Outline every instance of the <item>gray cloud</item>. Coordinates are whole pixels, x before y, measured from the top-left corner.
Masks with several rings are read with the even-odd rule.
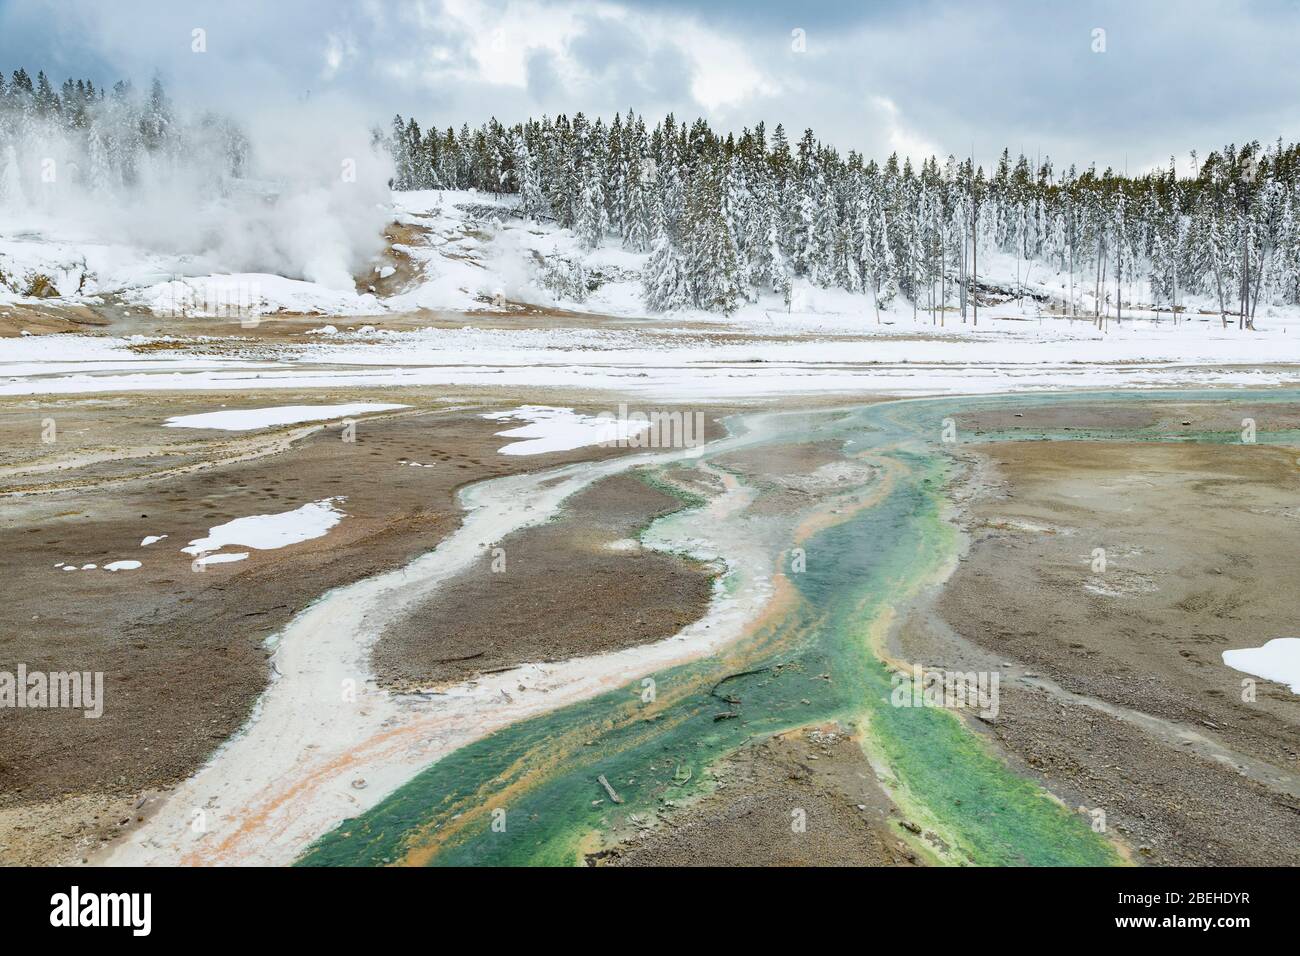
[[[583,4],[538,0],[429,0],[393,5],[365,0],[150,4],[128,0],[103,5],[89,0],[11,0],[0,8],[0,68],[45,68],[55,76],[88,74],[109,81],[125,75],[145,83],[156,69],[184,96],[237,111],[260,103],[284,108],[310,91],[350,102],[380,123],[398,111],[444,127],[495,115],[506,123],[544,112],[603,114],[631,107],[656,117],[671,109],[684,119],[704,114],[724,129],[781,121],[794,134],[811,125],[825,141],[873,155],[928,145],[987,163],[1003,145],[1069,162],[1139,167],[1234,141],[1300,137],[1293,96],[1300,74],[1291,46],[1300,29],[1300,8],[1275,0],[1188,0],[1175,4],[1101,0],[1067,5],[1015,0],[931,0],[866,4],[652,0]],[[502,50],[483,54],[484,34],[501,29],[508,37]],[[191,29],[207,29],[208,53],[190,52]],[[791,29],[806,30],[807,52],[791,50]],[[1093,29],[1105,29],[1106,52],[1093,52]],[[510,73],[517,59],[523,83]]]

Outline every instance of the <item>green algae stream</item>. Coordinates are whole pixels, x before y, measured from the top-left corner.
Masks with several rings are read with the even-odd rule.
[[[1034,781],[1011,771],[951,709],[890,706],[892,668],[876,655],[896,611],[947,575],[959,546],[958,532],[945,518],[945,487],[954,462],[943,444],[943,419],[977,410],[1060,402],[1213,401],[1295,402],[1297,392],[1201,392],[1060,393],[890,402],[819,414],[818,439],[838,439],[846,459],[872,466],[873,478],[852,502],[841,495],[823,503],[803,536],[774,548],[773,562],[789,569],[792,548],[802,548],[807,562],[744,637],[715,656],[645,676],[649,679],[505,728],[441,758],[370,810],[320,838],[298,861],[303,865],[574,865],[600,846],[598,837],[652,824],[666,802],[677,806],[709,792],[709,767],[757,737],[836,720],[856,735],[899,808],[943,840],[943,852],[912,842],[937,861],[992,865],[1109,865],[1123,862],[1118,849]],[[1035,431],[1027,428],[980,434],[979,440],[1098,440],[1134,438],[1129,432]],[[806,418],[794,416],[791,430],[766,441],[795,444],[807,441]],[[690,527],[695,501],[683,510],[659,520],[655,528]],[[1295,443],[1290,432],[1259,436],[1259,442]],[[614,803],[598,778],[604,777],[622,802]]]

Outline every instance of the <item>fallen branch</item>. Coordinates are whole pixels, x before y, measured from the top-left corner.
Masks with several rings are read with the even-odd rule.
[[[623,800],[611,785],[603,774],[598,776],[598,781],[607,793],[612,802],[618,804],[622,804]]]
[[[476,653],[464,656],[439,659],[434,660],[432,663],[437,664],[466,661],[475,659],[484,656],[485,651],[481,651]]]
[[[773,666],[767,666],[759,668],[734,673],[725,676],[715,683],[709,692],[710,696],[714,696],[730,704],[736,704],[740,703],[739,699],[728,696],[721,696],[716,693],[719,687],[729,681],[743,677],[765,672],[771,670]]]

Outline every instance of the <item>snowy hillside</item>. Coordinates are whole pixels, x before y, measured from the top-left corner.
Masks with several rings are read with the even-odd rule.
[[[160,316],[265,315],[286,313],[348,318],[420,311],[509,311],[523,305],[622,317],[647,316],[642,276],[651,254],[630,251],[612,238],[590,249],[572,230],[523,218],[517,197],[469,190],[395,191],[385,216],[401,229],[397,237],[346,290],[266,272],[192,273],[203,261],[191,256],[165,256],[134,245],[99,241],[65,221],[28,219],[16,229],[0,226],[0,304],[30,302],[98,305],[114,297]],[[944,313],[915,308],[901,296],[882,306],[868,293],[821,287],[796,278],[788,296],[762,293],[727,316],[699,309],[676,309],[674,320],[726,322],[749,328],[869,330],[869,326],[947,328],[962,325],[954,292]],[[1026,262],[1002,253],[984,252],[979,279],[984,327],[996,318],[1058,316],[1070,292],[1070,277],[1041,262]],[[1262,305],[1256,323],[1259,330],[1300,324],[1300,307]],[[1171,312],[1138,308],[1145,287],[1133,283],[1123,317],[1173,325]],[[1220,322],[1213,302],[1190,296],[1181,301],[1179,320]],[[1090,292],[1075,290],[1080,317],[1090,317],[1095,304]]]
[[[1295,384],[1300,318],[1291,309],[1262,310],[1253,331],[1224,325],[1219,314],[1125,309],[1123,320],[1103,323],[1051,313],[1048,300],[1068,277],[1006,256],[988,255],[990,275],[981,274],[979,324],[972,309],[964,323],[955,303],[941,314],[915,309],[901,297],[877,311],[870,295],[794,281],[789,301],[769,293],[727,315],[693,308],[645,319],[642,275],[650,255],[626,250],[614,239],[589,248],[571,230],[523,219],[516,199],[466,190],[396,192],[387,211],[389,247],[360,273],[355,292],[269,274],[210,275],[121,287],[122,299],[155,310],[163,336],[40,336],[0,343],[0,395],[71,394],[158,389],[207,391],[429,385],[611,389],[641,394],[740,399],[811,392],[970,393],[1031,389]],[[231,283],[264,315],[280,311],[319,316],[319,324],[297,323],[288,337],[237,336],[221,344],[193,331],[186,319],[212,305],[210,291]],[[89,301],[97,296],[73,294],[67,301]]]
[[[651,316],[645,301],[644,274],[652,255],[627,250],[614,236],[592,247],[572,230],[523,218],[517,196],[484,194],[474,190],[424,190],[393,193],[396,221],[420,230],[420,241],[395,247],[419,265],[419,277],[410,288],[381,300],[387,311],[430,310],[497,310],[520,304],[548,306],[569,311],[625,317]],[[788,295],[759,291],[729,314],[682,307],[669,313],[671,319],[733,323],[742,328],[762,328],[866,330],[871,325],[945,328],[963,325],[956,290],[951,288],[946,310],[932,310],[898,295],[886,305],[868,293],[821,287],[805,279],[792,279]],[[985,324],[996,318],[1064,317],[1072,297],[1078,319],[1091,319],[1098,304],[1091,290],[1078,288],[1079,279],[1042,262],[1026,261],[1004,253],[981,250],[979,299]],[[1214,302],[1201,296],[1180,296],[1178,323],[1166,306],[1151,307],[1149,287],[1138,280],[1124,285],[1124,305],[1119,325],[1141,319],[1173,325],[1188,321],[1223,325]],[[1300,306],[1261,305],[1255,321],[1258,329],[1300,324]],[[1108,293],[1100,304],[1110,319],[1102,324],[1103,331],[1115,329],[1115,304]],[[976,319],[971,310],[965,324]]]

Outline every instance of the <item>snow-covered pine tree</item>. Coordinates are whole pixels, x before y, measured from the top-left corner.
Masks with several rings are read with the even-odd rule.
[[[790,279],[778,235],[778,208],[775,199],[776,187],[770,174],[760,176],[748,198],[749,208],[745,219],[746,231],[745,241],[748,283],[755,291],[767,291],[786,296],[790,287]]]
[[[630,159],[627,179],[624,192],[625,197],[624,218],[624,247],[635,252],[645,252],[651,247],[651,230],[649,200],[649,184],[644,181],[647,175],[640,159],[634,156]]]
[[[719,200],[723,219],[731,242],[731,246],[737,262],[738,280],[744,289],[744,278],[750,272],[745,241],[749,231],[747,218],[751,210],[749,199],[749,189],[739,155],[734,153],[727,162],[723,173]]]
[[[412,188],[411,161],[406,134],[406,125],[401,115],[397,113],[392,122],[389,148],[393,158],[395,174],[392,185],[394,189],[405,190]]]
[[[657,205],[655,215],[655,230],[652,251],[642,275],[643,297],[648,310],[654,312],[669,312],[683,309],[691,306],[691,292],[683,258],[675,247],[669,234],[662,209]]]
[[[520,184],[520,200],[521,210],[525,216],[539,223],[548,215],[548,210],[545,193],[539,180],[537,166],[526,144],[521,140],[516,147],[516,174]]]
[[[700,309],[728,313],[738,308],[744,297],[741,270],[731,232],[725,217],[722,196],[725,173],[714,164],[700,163],[693,173],[688,192],[688,203],[684,220],[685,267],[692,301]]]
[[[606,137],[602,123],[598,120],[584,138],[578,168],[580,191],[574,228],[585,249],[595,249],[609,230],[609,222],[605,191]]]

